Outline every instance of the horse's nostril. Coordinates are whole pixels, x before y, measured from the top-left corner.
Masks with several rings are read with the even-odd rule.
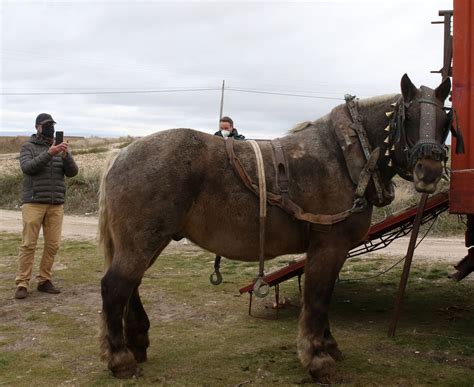
[[[423,179],[424,177],[424,169],[422,164],[418,163],[417,163],[415,167],[415,172],[417,176],[419,179]]]
[[[431,163],[427,164],[423,162],[419,162],[415,165],[414,172],[419,180],[423,180],[426,183],[435,183],[440,176],[442,172],[442,166],[435,163]]]

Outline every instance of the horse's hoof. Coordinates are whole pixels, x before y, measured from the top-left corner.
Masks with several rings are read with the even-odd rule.
[[[337,346],[330,346],[326,349],[328,353],[335,361],[340,361],[344,359],[344,356]]]
[[[146,349],[144,350],[135,349],[131,349],[137,363],[142,363],[146,361],[147,361],[147,353]]]
[[[134,377],[138,377],[140,374],[140,370],[137,366],[137,363],[133,354],[129,351],[122,351],[112,355],[108,365],[109,368],[112,372],[114,377],[121,379],[126,379]]]
[[[314,357],[308,367],[308,371],[311,376],[315,382],[324,383],[330,383],[332,378],[335,374],[336,366],[335,360],[331,356],[326,353],[321,353]]]
[[[136,366],[134,367],[136,368],[129,368],[123,369],[113,370],[113,376],[118,379],[128,379],[140,377],[141,373],[140,369]]]

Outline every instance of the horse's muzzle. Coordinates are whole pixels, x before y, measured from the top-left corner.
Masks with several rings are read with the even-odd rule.
[[[436,189],[438,183],[441,177],[443,170],[443,165],[441,161],[430,159],[432,158],[422,158],[417,161],[413,169],[413,180],[415,188],[418,192],[427,193],[433,193]]]

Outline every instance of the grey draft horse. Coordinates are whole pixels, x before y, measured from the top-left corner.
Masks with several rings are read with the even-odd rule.
[[[114,376],[127,379],[139,373],[137,364],[147,359],[149,320],[139,297],[139,287],[144,274],[172,239],[187,238],[204,249],[226,258],[244,261],[257,261],[259,252],[259,201],[255,194],[246,188],[229,164],[224,139],[190,129],[175,129],[161,132],[142,138],[120,151],[104,173],[100,191],[100,242],[103,248],[107,269],[101,282],[103,326],[101,340],[102,354]],[[401,81],[401,93],[356,101],[371,147],[381,149],[377,164],[384,190],[384,203],[374,201],[374,185],[371,179],[366,192],[368,203],[361,211],[355,212],[343,221],[327,226],[314,227],[294,218],[277,206],[268,206],[266,228],[265,258],[270,259],[286,254],[307,253],[302,309],[300,314],[297,347],[300,361],[315,380],[326,380],[334,372],[336,360],[341,359],[341,353],[330,330],[328,311],[335,282],[349,250],[366,235],[370,224],[373,204],[384,205],[394,198],[390,180],[397,174],[413,181],[417,191],[433,193],[440,178],[446,158],[444,143],[449,118],[443,108],[451,86],[448,78],[434,90],[423,86],[418,90],[405,73]],[[335,134],[336,125],[347,130],[352,121],[345,104],[335,108],[327,115],[313,122],[307,122],[279,139],[288,162],[290,198],[309,214],[337,214],[352,207],[356,186],[350,176],[350,169]],[[263,155],[268,192],[277,192],[274,156],[270,141],[260,141],[259,145]],[[253,181],[257,182],[255,155],[247,142],[235,142],[235,152]],[[423,108],[432,108],[433,115],[423,119]],[[424,138],[427,126],[433,135]]]

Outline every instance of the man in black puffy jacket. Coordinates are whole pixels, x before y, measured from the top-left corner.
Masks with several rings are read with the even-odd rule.
[[[78,172],[78,168],[68,149],[68,144],[64,142],[56,145],[54,138],[54,127],[56,123],[50,114],[42,113],[36,118],[36,126],[37,132],[22,146],[20,154],[20,164],[23,174],[22,212],[23,226],[23,239],[19,255],[19,267],[16,279],[17,288],[14,297],[20,299],[27,297],[29,282],[31,278],[36,247],[40,229],[43,228],[44,242],[44,249],[37,277],[39,291],[54,294],[60,293],[59,289],[55,287],[51,281],[54,259],[59,248],[64,211],[63,207],[66,189],[64,178],[75,176]]]

